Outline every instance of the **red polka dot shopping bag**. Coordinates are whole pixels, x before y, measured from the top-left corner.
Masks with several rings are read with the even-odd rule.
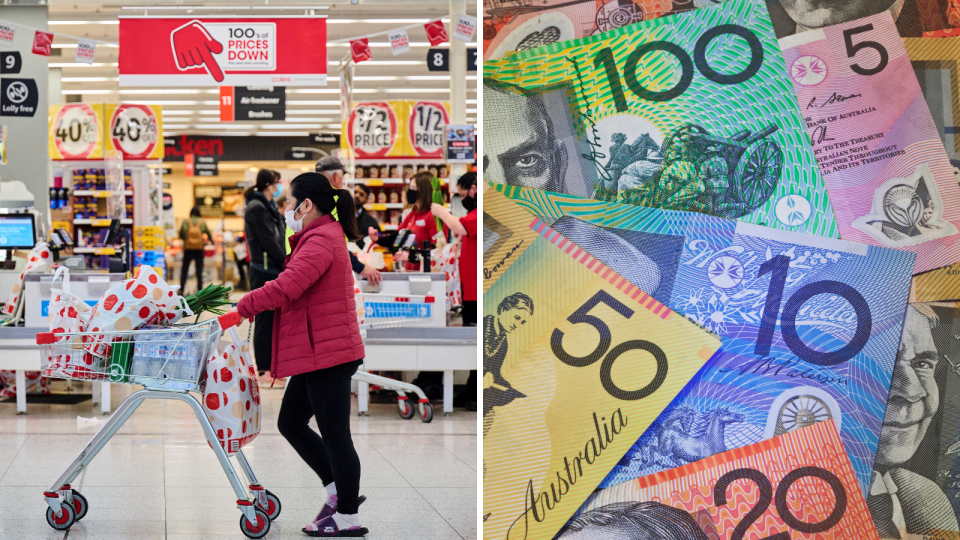
[[[204,410],[213,427],[221,445],[227,453],[235,453],[257,436],[260,431],[260,397],[255,368],[249,354],[249,343],[240,340],[234,328],[229,328],[233,343],[221,342],[218,350],[213,352],[207,362],[203,404]]]
[[[52,280],[49,308],[49,331],[56,334],[84,332],[91,313],[91,307],[81,299],[70,292],[70,276],[68,267],[59,267]],[[48,363],[44,371],[43,376],[68,377],[83,379],[92,378],[93,355],[79,348],[47,348],[53,356],[48,357]],[[55,338],[57,342],[71,341],[72,337],[61,335]],[[60,288],[56,288],[57,277],[61,278]]]

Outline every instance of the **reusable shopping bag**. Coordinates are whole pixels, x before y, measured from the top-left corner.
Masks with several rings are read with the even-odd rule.
[[[15,315],[15,311],[23,289],[25,274],[39,272],[52,261],[52,256],[46,242],[37,242],[35,247],[28,253],[27,261],[17,281],[9,294],[2,310],[2,315]]]
[[[459,239],[451,243],[447,244],[440,250],[437,267],[436,271],[445,273],[446,287],[446,306],[447,310],[457,307],[462,306],[462,294],[459,270],[459,254],[462,243]]]
[[[70,282],[69,269],[61,266],[54,274],[48,311],[50,332],[55,334],[84,332],[91,313],[91,306],[70,292]],[[94,359],[90,353],[79,349],[71,349],[67,352],[54,346],[52,356],[48,358],[48,363],[43,375],[57,377],[69,377],[81,379],[93,378],[90,374]],[[68,341],[73,338],[67,336],[56,337],[57,342]],[[62,277],[60,288],[54,288],[58,277]]]
[[[221,445],[227,453],[235,453],[257,436],[260,431],[260,397],[255,368],[249,354],[249,343],[239,339],[234,328],[230,328],[232,343],[221,342],[220,346],[211,355],[207,363],[204,391],[203,407]]]

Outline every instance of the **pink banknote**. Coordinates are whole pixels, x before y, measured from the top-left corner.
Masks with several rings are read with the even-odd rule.
[[[786,66],[794,87],[843,239],[916,252],[914,274],[960,262],[960,187],[894,22],[888,11],[865,18],[780,39]]]

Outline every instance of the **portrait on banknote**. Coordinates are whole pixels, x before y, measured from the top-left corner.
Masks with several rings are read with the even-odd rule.
[[[653,501],[647,502],[629,502],[613,503],[581,513],[569,521],[558,535],[556,540],[592,540],[602,538],[609,540],[635,540],[639,539],[664,540],[708,540],[706,534],[701,530],[693,516],[683,510]]]

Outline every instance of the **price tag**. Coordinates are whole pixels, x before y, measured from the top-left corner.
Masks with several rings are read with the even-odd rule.
[[[94,255],[115,255],[115,248],[109,247],[103,247],[101,248],[94,248]]]
[[[380,179],[368,179],[364,181],[367,186],[376,187],[383,186],[384,184],[382,180]]]
[[[442,158],[444,141],[444,131],[449,119],[446,104],[439,102],[417,101],[411,105],[408,121],[409,141],[413,156],[428,158]]]
[[[97,227],[106,227],[110,226],[112,220],[108,219],[95,219],[91,221],[91,225]]]
[[[108,198],[112,193],[111,191],[101,190],[94,190],[96,191],[92,191],[92,196],[95,198]]]
[[[369,208],[369,210],[376,211],[383,211],[387,209],[386,205],[385,204],[375,203],[376,204],[371,204],[367,205]]]
[[[120,153],[124,159],[154,159],[162,157],[163,146],[157,143],[162,140],[161,123],[155,107],[146,105],[125,103],[118,105],[108,105],[107,110],[109,117],[109,147]]]
[[[102,158],[102,144],[101,140],[102,124],[102,113],[89,104],[80,103],[55,106],[51,120],[50,134],[52,144],[51,153],[53,159],[70,160],[98,159]]]

